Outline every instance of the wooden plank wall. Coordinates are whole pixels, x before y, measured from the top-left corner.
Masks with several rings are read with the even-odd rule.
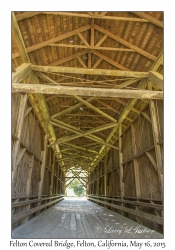
[[[12,205],[15,203],[26,202],[28,201],[30,203],[31,200],[38,199],[38,191],[39,183],[41,179],[42,151],[44,150],[44,138],[45,134],[43,130],[39,124],[39,122],[32,109],[31,108],[29,113],[30,103],[26,101],[26,105],[24,110],[23,119],[21,126],[21,133],[17,133],[17,130],[19,130],[18,121],[21,116],[19,113],[21,102],[21,94],[13,94],[12,97],[12,157],[16,153],[17,164],[12,167],[13,174],[12,179]],[[64,174],[55,158],[54,153],[52,149],[48,148],[47,152],[43,186],[41,198],[46,197],[51,197],[60,194],[64,194]],[[22,213],[40,205],[42,205],[48,202],[48,200],[44,200],[39,203],[38,202],[34,202],[30,204],[18,206],[12,209],[12,216]],[[36,215],[36,213],[32,213],[31,215],[19,220],[14,222],[12,226],[14,228],[20,225],[25,222],[29,219]],[[21,155],[21,158],[18,156]],[[16,135],[18,134],[18,138]]]
[[[122,141],[121,152],[123,156],[123,174],[122,181],[124,184],[124,198],[121,197],[120,189],[119,158],[119,151],[112,148],[98,165],[90,174],[88,180],[88,195],[98,195],[98,201],[103,199],[99,197],[118,198],[120,202],[108,199],[108,203],[114,203],[129,208],[162,217],[162,211],[149,206],[149,204],[162,204],[162,194],[160,186],[160,177],[156,165],[157,160],[153,130],[153,121],[151,118],[150,107],[148,104],[143,111],[138,116],[126,130],[122,130]],[[163,161],[163,101],[154,101],[159,131],[158,132],[159,141],[157,144],[161,146],[162,160]],[[162,232],[163,229],[161,225],[145,218],[139,218],[132,214],[120,211],[118,208],[117,212],[157,231]],[[146,206],[139,206],[139,202],[145,202]],[[134,201],[137,203],[131,204],[123,201]],[[95,183],[99,183],[99,187],[97,188],[96,187]],[[114,210],[115,209],[109,206],[107,207]],[[103,173],[102,175],[101,168],[103,168]],[[105,177],[106,179],[106,188],[105,185]],[[97,189],[101,190],[97,193]],[[99,175],[95,174],[99,172]],[[100,181],[97,181],[99,177]]]

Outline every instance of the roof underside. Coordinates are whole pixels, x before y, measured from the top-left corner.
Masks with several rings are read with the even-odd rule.
[[[34,65],[51,66],[58,66],[89,69],[97,69],[145,72],[149,72],[163,49],[163,12],[60,12],[15,12],[16,19],[23,39],[30,62]],[[56,153],[61,165],[65,170],[77,165],[85,170],[90,171],[96,166],[110,148],[117,148],[116,141],[118,137],[118,122],[122,122],[123,130],[127,129],[130,124],[138,115],[147,103],[147,99],[137,100],[127,113],[123,120],[123,116],[126,106],[131,99],[111,97],[102,97],[98,96],[94,97],[51,94],[43,94],[45,103],[49,117],[49,123],[53,127],[54,135],[49,133],[50,146],[52,146]],[[51,73],[35,71],[40,84],[45,84],[75,87],[100,88],[114,89],[121,88],[130,90],[137,89],[141,79],[127,76],[115,76],[53,72]],[[24,63],[20,53],[20,47],[12,33],[12,64],[14,70]],[[34,94],[31,102],[44,130],[46,131],[46,119],[44,118],[43,111]],[[157,86],[146,79],[144,89],[160,90]],[[163,75],[163,67],[161,62],[155,70]]]

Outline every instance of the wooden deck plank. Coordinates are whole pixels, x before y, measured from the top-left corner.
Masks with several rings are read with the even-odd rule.
[[[26,223],[12,230],[12,238],[39,238],[64,239],[83,238],[81,239],[92,238],[114,239],[121,238],[163,238],[163,235],[133,221],[119,214],[104,207],[100,206],[96,204],[91,201],[85,200],[63,200],[52,207],[33,218]],[[146,231],[143,233],[135,233],[134,228],[138,228]],[[129,228],[132,228],[130,233]]]

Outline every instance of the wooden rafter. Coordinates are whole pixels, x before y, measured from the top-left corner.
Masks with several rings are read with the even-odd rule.
[[[75,109],[79,108],[83,105],[80,103],[77,104],[72,106],[66,109],[55,114],[51,116],[52,119],[62,115],[66,115],[65,114],[70,112]],[[96,99],[95,98],[95,97],[91,97],[89,98],[85,101],[90,102]]]
[[[94,25],[94,28],[100,32],[104,34],[109,35],[107,36],[118,42],[131,49],[133,49],[140,54],[146,57],[151,60],[155,61],[156,59],[156,57],[147,52],[136,46],[127,41],[116,35],[115,35],[107,30],[106,30],[103,28],[97,25]]]
[[[125,67],[117,62],[116,62],[104,55],[97,51],[93,50],[91,50],[91,52],[104,60],[110,64],[118,68],[119,69],[126,71],[130,70],[129,69]]]
[[[143,12],[133,12],[134,14],[148,21],[161,28],[163,28],[163,22],[147,14]]]
[[[78,135],[76,135],[66,136],[66,137],[58,139],[57,141],[60,145],[63,141],[64,144],[64,142],[76,139],[80,137],[86,137],[97,142],[101,144],[107,145],[109,146],[117,149],[117,147],[113,146],[108,143],[105,143],[101,138],[97,139],[99,137],[95,137],[90,134],[95,133],[112,127],[116,127],[118,125],[116,124],[105,125],[83,132],[85,131],[78,130],[74,128],[75,129],[73,129],[69,127],[74,127],[69,125],[65,126],[64,126],[58,123],[55,123],[51,121],[50,123],[52,124],[68,130],[72,131]],[[92,136],[89,136],[90,135]]]
[[[40,43],[27,48],[26,49],[26,53],[30,53],[31,52],[47,46],[50,44],[63,40],[67,38],[75,35],[79,33],[80,32],[86,31],[87,30],[91,28],[91,26],[89,25],[85,26],[84,26],[80,28],[74,30],[61,35],[45,41]],[[13,59],[20,56],[21,54],[18,52],[12,54],[12,59]]]
[[[83,51],[78,52],[71,55],[67,57],[61,59],[49,64],[49,66],[57,66],[64,63],[69,61],[75,58],[77,58],[81,56],[82,55],[86,54],[87,52],[87,50],[83,50]]]

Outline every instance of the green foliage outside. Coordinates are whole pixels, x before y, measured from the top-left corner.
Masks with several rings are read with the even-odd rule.
[[[84,188],[83,185],[80,185],[74,188],[74,193],[78,196],[80,197],[83,192],[84,192]]]
[[[85,194],[85,189],[81,183],[80,183],[78,179],[76,179],[72,181],[68,187],[69,189],[73,189],[73,190],[75,194],[76,195],[80,197],[80,196],[84,196]]]

